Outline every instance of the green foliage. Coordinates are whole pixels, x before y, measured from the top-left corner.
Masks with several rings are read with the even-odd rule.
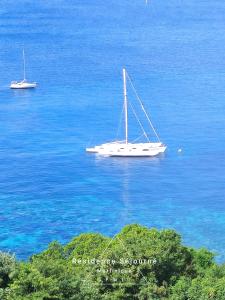
[[[9,253],[5,253],[0,251],[0,288],[3,289],[7,287],[10,281],[13,277],[15,275],[16,267],[16,263],[14,255],[10,255]]]
[[[90,233],[88,234],[81,234],[80,236],[76,237],[69,243],[65,246],[64,250],[67,256],[70,256],[72,253],[72,256],[76,255],[78,257],[91,257],[96,256],[101,254],[101,253],[104,249],[109,241],[109,238],[107,238],[99,234]]]
[[[11,290],[9,287],[9,286],[16,274],[16,263],[15,256],[8,253],[5,253],[0,251],[0,299],[3,300],[8,299],[9,296],[11,292]]]
[[[136,224],[126,226],[114,237],[110,238],[94,233],[82,234],[64,246],[56,242],[51,243],[47,249],[39,254],[32,256],[28,262],[21,262],[16,264],[14,257],[0,252],[0,300],[90,300],[122,300],[126,299],[151,300],[205,300],[210,299],[220,300],[225,299],[225,266],[215,264],[214,259],[214,254],[205,249],[196,250],[182,245],[180,235],[172,230],[163,230],[151,229]]]
[[[193,258],[193,263],[195,267],[195,270],[196,274],[200,274],[205,272],[205,270],[212,266],[213,266],[214,262],[213,260],[215,256],[214,253],[211,252],[206,249],[202,248],[203,249],[195,250],[193,249],[191,250]]]

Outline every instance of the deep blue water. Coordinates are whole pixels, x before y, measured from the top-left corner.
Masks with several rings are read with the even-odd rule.
[[[185,244],[197,247],[206,247],[218,253],[218,260],[225,262],[225,116],[225,2],[221,0],[151,0],[146,7],[144,0],[89,0],[17,1],[16,7],[13,0],[2,0],[0,11],[0,232],[0,249],[15,252],[19,258],[24,258],[45,248],[50,241],[57,239],[64,243],[81,232],[97,231],[109,235],[116,234],[125,224],[137,222],[151,227],[176,229],[182,236]],[[125,65],[149,112],[162,140],[169,146],[164,156],[150,159],[131,159],[101,158],[85,153],[85,146],[105,142],[115,138],[122,102],[122,69]],[[22,71],[21,60],[23,44],[26,52],[28,78],[39,82],[37,90],[13,91],[8,88],[10,81],[20,79]],[[131,131],[135,132],[136,124],[131,121]],[[180,147],[183,151],[178,153]]]

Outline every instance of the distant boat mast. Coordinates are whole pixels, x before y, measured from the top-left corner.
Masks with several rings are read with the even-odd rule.
[[[128,112],[127,97],[126,79],[126,71],[127,70],[123,69],[123,75],[124,91],[124,101],[125,117],[125,143],[128,144]]]
[[[25,58],[25,52],[23,47],[23,72],[24,82],[26,79],[26,71]]]

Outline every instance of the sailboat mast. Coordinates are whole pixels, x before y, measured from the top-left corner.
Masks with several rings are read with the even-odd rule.
[[[128,113],[127,96],[126,79],[126,71],[127,70],[123,69],[123,78],[124,90],[123,88],[124,92],[124,104],[125,120],[125,141],[127,145],[128,142]]]
[[[25,81],[26,79],[26,71],[25,60],[25,56],[24,47],[23,49],[23,76]]]

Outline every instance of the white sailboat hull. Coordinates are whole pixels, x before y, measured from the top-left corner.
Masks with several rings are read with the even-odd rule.
[[[108,143],[93,147],[94,148],[86,148],[86,151],[92,153],[96,153],[100,155],[109,156],[138,157],[155,156],[159,154],[164,152],[166,150],[166,146],[161,143],[131,143],[111,142],[113,143]]]
[[[138,151],[130,150],[117,151],[107,152],[102,151],[97,153],[104,156],[117,157],[151,157],[156,156],[160,153],[156,150],[152,150],[146,149],[145,151],[143,150]]]
[[[37,83],[36,82],[32,82],[32,83],[21,81],[23,82],[13,82],[10,84],[10,88],[13,89],[31,89],[36,87],[37,85]]]

